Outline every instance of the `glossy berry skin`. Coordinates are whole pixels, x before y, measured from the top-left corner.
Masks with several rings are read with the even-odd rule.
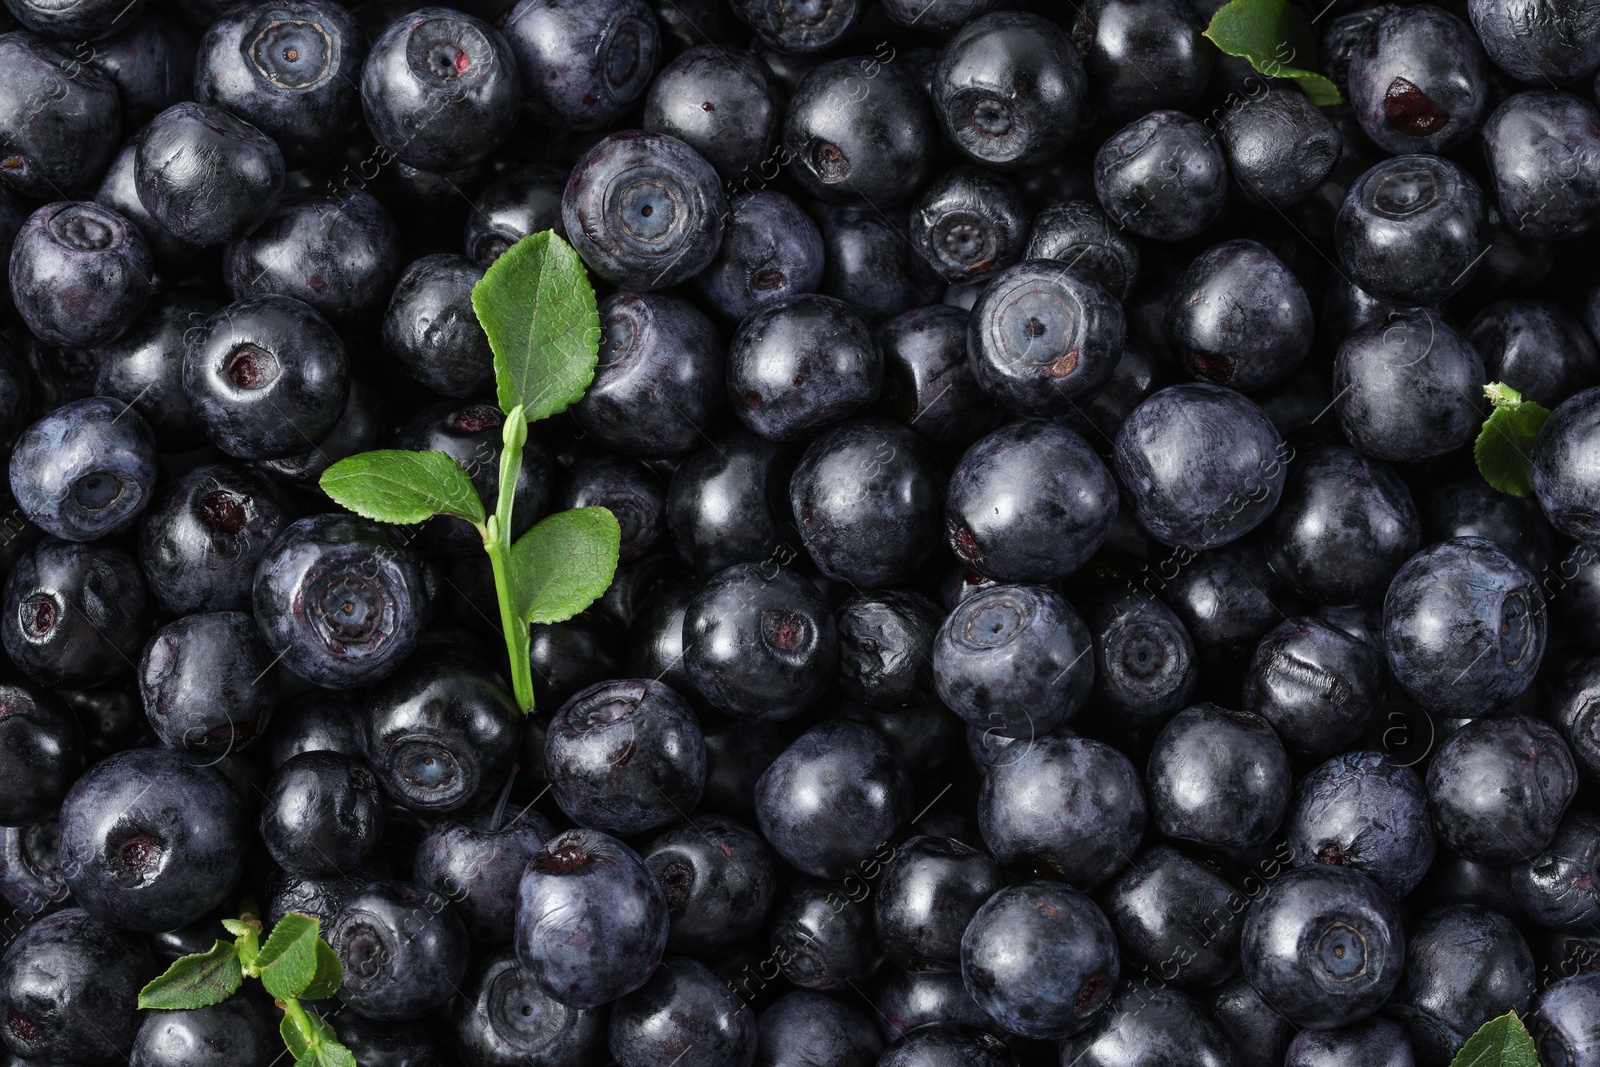
[[[1110,292],[1065,264],[1052,260],[1026,260],[1000,273],[986,286],[971,310],[968,339],[969,362],[981,388],[998,404],[1015,414],[1037,416],[1065,415],[1110,379],[1124,344],[1126,328],[1120,304]]]
[[[620,525],[619,559],[624,565],[641,559],[655,546],[661,535],[666,504],[663,486],[650,470],[641,463],[609,455],[595,454],[577,458],[565,473],[565,486],[554,500],[554,510],[561,511],[585,507],[602,507],[611,511]]]
[[[463,256],[436,252],[414,261],[404,269],[392,290],[381,322],[384,349],[406,373],[439,395],[464,398],[484,392],[493,380],[492,351],[471,307],[471,289],[483,276],[484,269]]]
[[[919,835],[895,847],[894,856],[885,864],[874,898],[876,940],[894,964],[902,968],[921,973],[951,972],[958,969],[961,936],[977,909],[1006,883],[999,865],[988,854],[948,837]]]
[[[925,705],[933,699],[932,648],[945,612],[921,594],[897,590],[858,593],[841,603],[834,613],[840,644],[838,684],[847,697],[873,707],[894,708]]]
[[[1168,837],[1214,848],[1254,848],[1267,843],[1278,829],[1288,809],[1292,779],[1288,758],[1278,737],[1264,719],[1250,712],[1229,710],[1207,703],[1186,708],[1166,724],[1152,744],[1146,774],[1152,823]]]
[[[1512,868],[1510,877],[1512,892],[1524,912],[1536,922],[1544,926],[1570,930],[1591,930],[1600,918],[1600,895],[1594,879],[1600,868],[1600,816],[1588,811],[1572,811],[1561,823],[1554,838],[1544,850]]]
[[[1096,890],[1122,869],[1136,852],[1146,825],[1146,802],[1137,771],[1126,756],[1104,743],[1076,737],[1044,736],[1021,740],[1019,753],[1008,750],[984,778],[978,801],[978,822],[985,846],[1005,867],[1026,877],[1062,880],[1086,891]]]
[[[1536,239],[1562,239],[1590,231],[1600,219],[1600,161],[1595,154],[1600,145],[1600,135],[1595,132],[1597,113],[1593,103],[1574,95],[1550,90],[1531,90],[1512,95],[1493,112],[1482,128],[1484,143],[1503,222],[1512,233]]]
[[[224,252],[224,278],[235,301],[246,301],[272,293],[306,303],[333,324],[364,322],[377,316],[395,284],[401,253],[401,234],[393,218],[376,198],[362,190],[346,190],[335,196],[303,198],[284,205],[250,235],[229,245]]]
[[[1533,576],[1494,543],[1482,538],[1457,538],[1434,545],[1415,556],[1398,571],[1384,600],[1384,643],[1390,669],[1402,690],[1425,708],[1445,716],[1468,718],[1485,714],[1528,689],[1544,655],[1547,621],[1544,597]]]
[[[1082,705],[1092,683],[1094,670],[1091,635],[1080,616],[1064,599],[1045,586],[998,585],[965,598],[946,619],[933,646],[934,685],[942,702],[971,725],[1002,736],[1029,739],[1043,737],[1070,720]]]
[[[605,1013],[599,1010],[570,1008],[544,993],[518,963],[510,947],[487,952],[474,967],[450,1009],[460,1054],[487,1067],[582,1067],[602,1056],[605,1037]]]
[[[61,800],[84,768],[87,745],[76,717],[65,705],[45,693],[14,685],[0,685],[0,826],[19,827],[54,816]]]
[[[713,322],[698,307],[679,297],[658,293],[616,293],[599,301],[602,332],[601,353],[594,380],[573,410],[580,424],[612,448],[646,458],[683,454],[706,443],[705,433],[723,402],[724,345]]]
[[[831,1067],[875,1067],[884,1044],[876,1028],[866,1015],[836,998],[808,991],[792,991],[782,996],[757,1017],[758,1045],[753,1067],[782,1067],[786,1064],[803,1062],[807,1056]]]
[[[1292,757],[1322,760],[1348,749],[1362,734],[1379,702],[1383,683],[1383,660],[1381,651],[1322,620],[1304,615],[1284,620],[1263,637],[1254,654],[1244,684],[1242,702],[1244,709],[1258,714],[1271,725]]]
[[[1428,1063],[1449,1060],[1482,1024],[1508,1010],[1526,1013],[1535,989],[1534,959],[1525,941],[1510,919],[1487,908],[1465,905],[1437,909],[1424,915],[1410,927],[1404,978],[1387,1013],[1407,1026],[1413,1043]]]
[[[1446,738],[1431,757],[1426,778],[1426,790],[1434,827],[1440,842],[1474,862],[1500,865],[1523,862],[1547,847],[1555,837],[1563,815],[1577,790],[1575,763],[1558,733],[1546,723],[1519,714],[1473,721]]]
[[[453,458],[465,469],[486,511],[493,512],[498,497],[505,417],[498,407],[489,403],[449,402],[429,406],[416,414],[395,436],[394,448],[419,451],[438,451]],[[513,500],[512,536],[520,536],[551,509],[554,476],[550,459],[537,441],[528,441],[524,447]],[[414,541],[419,549],[434,553],[475,550],[482,542],[474,527],[450,516],[438,516],[426,521]]]
[[[465,167],[482,160],[507,139],[516,123],[523,100],[523,87],[513,52],[500,32],[473,16],[445,7],[422,7],[395,20],[374,40],[360,72],[361,108],[374,138],[399,161],[422,170],[443,171]]]
[[[1021,195],[1013,184],[995,173],[977,167],[965,166],[951,169],[931,180],[912,202],[909,237],[921,255],[945,281],[953,283],[984,280],[1020,260],[1028,236],[1029,212]]]
[[[771,852],[759,834],[738,821],[721,815],[699,815],[656,836],[641,854],[644,862],[663,889],[670,918],[668,950],[706,959],[723,956],[760,931],[771,906],[776,886],[776,870]]]
[[[976,163],[1003,168],[1020,168],[1040,163],[1057,154],[1074,136],[1085,101],[1086,79],[1082,60],[1066,30],[1036,14],[1020,12],[993,12],[967,22],[943,48],[932,76],[933,109],[948,140]]]
[[[519,885],[515,927],[516,955],[522,966],[544,992],[571,1008],[597,1007],[642,986],[650,977],[663,955],[669,928],[667,905],[660,886],[635,851],[598,831],[579,829],[554,836],[530,862]]]
[[[185,101],[163,111],[137,136],[134,178],[138,198],[155,223],[182,240],[201,245],[222,244],[245,236],[268,219],[276,208],[284,185],[285,161],[276,142],[250,124],[217,107]]]
[[[704,741],[696,717],[683,698],[666,686],[644,678],[601,682],[578,692],[552,716],[545,743],[545,768],[556,804],[578,824],[615,834],[631,835],[672,823],[698,805],[705,775]]]
[[[1263,546],[1276,574],[1297,592],[1319,604],[1342,605],[1374,603],[1380,599],[1397,569],[1420,548],[1421,522],[1410,490],[1389,466],[1346,447],[1333,444],[1297,458],[1289,467],[1280,504],[1266,525]]]
[[[1134,958],[1159,979],[1181,986],[1214,986],[1231,975],[1238,969],[1238,939],[1243,920],[1243,902],[1234,887],[1211,865],[1189,857],[1169,846],[1161,845],[1140,854],[1106,891],[1105,906],[1110,920]],[[1194,916],[1205,916],[1199,930],[1192,923]]]
[[[1435,849],[1422,781],[1415,771],[1380,751],[1347,752],[1321,764],[1300,780],[1286,829],[1292,864],[1298,868],[1320,863],[1346,867],[1366,873],[1398,902],[1418,885],[1432,863]]]
[[[338,995],[352,1010],[371,1019],[400,1021],[446,1006],[463,982],[471,947],[465,927],[443,898],[407,882],[376,881],[351,894],[325,929],[324,937],[338,956],[344,973]]]
[[[789,495],[803,545],[823,575],[858,589],[880,588],[911,579],[938,541],[941,479],[930,447],[914,430],[883,420],[852,422],[828,431],[811,441],[790,480]]]
[[[787,103],[782,144],[790,161],[789,172],[807,193],[830,204],[865,200],[884,208],[907,200],[923,183],[931,169],[938,136],[924,91],[902,67],[866,57],[833,59],[819,64],[807,74]]]
[[[0,143],[6,144],[6,185],[29,200],[42,201],[93,186],[116,155],[122,110],[116,85],[100,71],[77,60],[70,50],[24,30],[0,35]]]
[[[1061,1063],[1089,1067],[1156,1067],[1175,1062],[1204,1067],[1227,1067],[1235,1062],[1236,1053],[1227,1036],[1195,999],[1178,990],[1154,985],[1146,976],[1137,983],[1130,978],[1118,987],[1108,1007],[1090,1029],[1060,1044]]]
[[[1335,242],[1339,263],[1360,288],[1376,297],[1409,307],[1432,306],[1460,290],[1470,279],[1488,241],[1482,193],[1473,178],[1450,160],[1428,155],[1402,155],[1383,160],[1352,182],[1335,220]]]
[[[476,811],[501,791],[516,759],[522,723],[515,705],[499,679],[444,649],[414,657],[399,673],[368,692],[365,711],[367,757],[387,794],[406,807],[426,813],[448,814]]]
[[[1377,1067],[1414,1067],[1416,1061],[1404,1029],[1397,1023],[1388,1019],[1374,1016],[1351,1025],[1333,1030],[1302,1030],[1290,1043],[1282,1067],[1332,1067],[1357,1062]]]
[[[1600,378],[1600,357],[1591,338],[1578,322],[1550,301],[1515,298],[1492,302],[1470,321],[1465,334],[1485,363],[1487,379],[1506,383],[1524,397],[1550,408]]]
[[[188,336],[183,375],[185,394],[208,435],[226,454],[242,459],[273,459],[298,453],[317,441],[339,421],[349,395],[348,363],[343,343],[325,320],[311,307],[287,296],[267,295],[228,305],[211,315]]]
[[[1226,161],[1212,134],[1198,121],[1178,111],[1157,110],[1129,124],[1103,143],[1094,160],[1094,189],[1102,207],[1112,219],[1136,235],[1157,241],[1181,241],[1196,236],[1216,219],[1225,204],[1228,186]]]
[[[1274,1010],[1240,973],[1206,993],[1204,1001],[1217,1025],[1234,1043],[1239,1053],[1237,1067],[1282,1067],[1282,1058],[1291,1039],[1297,1032],[1296,1028]]]
[[[1231,389],[1207,383],[1171,386],[1151,394],[1128,416],[1115,440],[1112,468],[1141,527],[1161,542],[1198,552],[1227,545],[1252,530],[1272,513],[1282,492],[1290,454],[1269,419],[1255,403]]]
[[[1125,122],[1158,108],[1189,109],[1197,104],[1214,68],[1214,54],[1206,45],[1192,10],[1174,0],[1101,0],[1083,11],[1073,26],[1073,39],[1083,53],[1097,108],[1115,122]],[[1161,70],[1160,78],[1149,78],[1145,72]],[[1230,100],[1230,110],[1244,110],[1240,104]]]
[[[110,397],[134,409],[149,426],[161,451],[184,451],[204,443],[204,433],[182,389],[183,354],[189,330],[216,310],[218,305],[190,290],[176,290],[156,295],[130,327],[117,340],[96,349],[99,366],[94,391],[97,396]]]
[[[1277,1011],[1297,1026],[1324,1029],[1345,1025],[1367,1017],[1386,1001],[1400,980],[1406,954],[1406,939],[1396,908],[1375,882],[1358,872],[1334,866],[1319,865],[1283,873],[1253,900],[1246,916],[1240,944],[1244,975]]]
[[[863,411],[878,398],[883,378],[883,357],[865,319],[843,301],[821,295],[798,295],[766,305],[746,318],[735,334],[728,351],[727,388],[737,416],[753,431],[772,441],[792,442]]]
[[[684,665],[699,694],[721,710],[736,717],[773,720],[793,717],[820,696],[838,660],[838,635],[831,613],[816,587],[794,572],[772,564],[739,563],[718,573],[691,599],[684,618]]]
[[[1532,454],[1532,478],[1534,493],[1546,517],[1559,533],[1591,546],[1600,542],[1600,482],[1592,473],[1591,458],[1600,452],[1600,388],[1591,388],[1576,394],[1555,408],[1536,438]]]
[[[1033,217],[1022,259],[1051,259],[1061,262],[1098,282],[1106,290],[1123,301],[1130,296],[1139,272],[1140,256],[1136,243],[1106,216],[1094,200],[1074,199],[1046,206]]]
[[[273,480],[240,464],[207,464],[196,467],[160,488],[143,517],[138,546],[139,561],[152,599],[163,612],[178,615],[199,611],[235,611],[249,608],[256,566],[280,532],[293,520],[291,505]]]
[[[642,122],[645,131],[674,137],[689,145],[717,169],[722,177],[736,184],[760,182],[760,169],[778,139],[784,115],[783,92],[770,68],[754,53],[713,44],[695,44],[664,65],[649,86]]]
[[[1113,929],[1102,912],[1084,895],[1062,884],[1026,881],[1000,890],[981,907],[962,936],[961,971],[969,992],[984,1010],[1009,1032],[1034,1039],[1062,1038],[1086,1029],[1111,1003],[1120,968]]]
[[[283,531],[260,561],[252,593],[253,611],[269,646],[285,667],[306,680],[332,688],[352,688],[372,683],[395,672],[415,648],[430,607],[420,558],[402,544],[392,529],[358,518],[327,513],[299,520]]]
[[[1522,0],[1471,0],[1467,10],[1482,46],[1492,63],[1519,81],[1539,83],[1565,83],[1592,75],[1600,64],[1600,43],[1591,32],[1600,14],[1589,0],[1564,0],[1550,8],[1534,8]]]
[[[524,107],[533,119],[559,130],[595,130],[613,126],[637,104],[651,83],[661,42],[658,24],[650,5],[640,0],[521,0],[504,19],[504,33],[519,70],[525,94]]]
[[[860,0],[824,0],[820,3],[811,4],[796,0],[732,0],[730,5],[735,15],[759,36],[761,41],[782,53],[807,54],[825,50],[839,41],[853,26],[861,8]]]
[[[1017,1059],[1007,1048],[1002,1039],[987,1031],[966,1026],[940,1023],[921,1026],[900,1036],[884,1050],[883,1055],[876,1061],[877,1067],[1015,1067]]]
[[[669,486],[667,501],[667,528],[679,554],[699,576],[710,577],[735,564],[794,559],[799,549],[785,545],[790,520],[778,518],[786,508],[785,494],[794,459],[780,446],[741,429],[721,435],[680,463]]]
[[[28,428],[17,441],[10,458],[10,488],[26,517],[47,533],[70,541],[90,541],[129,528],[149,503],[157,476],[156,444],[150,428],[139,414],[111,398],[94,397],[65,403]]]
[[[44,37],[61,41],[85,41],[106,37],[124,28],[141,14],[142,2],[121,6],[107,0],[62,9],[36,0],[7,0],[5,7],[21,26]]]
[[[1593,972],[1563,978],[1546,987],[1528,1022],[1536,1041],[1541,1062],[1568,1063],[1575,1067],[1589,1067],[1600,1053],[1600,1030],[1595,1021],[1600,1015],[1600,977]]]
[[[1270,388],[1289,378],[1310,351],[1312,336],[1312,314],[1309,299],[1293,273],[1265,247],[1251,240],[1235,240],[1216,245],[1193,260],[1176,281],[1169,297],[1166,319],[1167,339],[1189,372],[1197,378],[1248,392]]]
[[[295,755],[312,751],[334,752],[354,756],[362,756],[363,737],[355,702],[349,694],[330,690],[315,690],[286,701],[274,712],[273,729],[261,747],[265,768],[274,771]]]
[[[1489,95],[1488,68],[1481,44],[1466,22],[1440,7],[1427,5],[1394,12],[1376,25],[1365,42],[1351,53],[1349,72],[1350,101],[1363,131],[1387,153],[1439,153],[1461,143],[1479,127]]]
[[[59,828],[59,851],[64,876],[77,904],[101,920],[123,928],[147,932],[167,931],[198,919],[226,900],[243,873],[249,830],[237,793],[220,771],[187,754],[166,749],[136,748],[103,759],[80,777],[62,803]]]
[[[896,970],[885,980],[872,1004],[879,1013],[879,1029],[886,1039],[895,1040],[913,1030],[931,1025],[968,1028],[1003,1037],[1005,1032],[977,1003],[968,992],[958,968],[950,971],[914,971]],[[981,899],[973,903],[973,911],[985,901]]]
[[[153,257],[141,231],[119,213],[92,201],[74,202],[62,200],[36,210],[17,232],[9,263],[10,292],[14,307],[32,332],[44,342],[60,347],[87,348],[108,343],[127,330],[142,310],[152,290]]]
[[[93,193],[94,200],[125,218],[141,232],[157,265],[176,267],[192,263],[199,254],[200,246],[176,237],[154,220],[139,198],[136,177],[136,166],[138,138],[134,137],[125,144],[112,161]],[[151,303],[160,299],[158,294]],[[0,245],[0,253],[6,250]]]
[[[1172,610],[1141,584],[1136,586],[1130,577],[1124,587],[1112,586],[1108,591],[1079,601],[1079,608],[1094,640],[1094,683],[1090,700],[1114,713],[1120,720],[1138,728],[1159,726],[1166,718],[1189,703],[1199,675],[1199,663],[1193,638]]]
[[[133,557],[111,544],[78,544],[47,538],[29,550],[14,564],[5,584],[0,638],[11,661],[31,679],[53,688],[85,688],[128,675],[150,628],[146,590]]]
[[[195,100],[224,109],[254,126],[280,144],[287,166],[295,168],[322,161],[337,151],[356,125],[360,93],[359,74],[368,44],[356,18],[345,8],[328,0],[273,0],[229,11],[207,27],[195,64]]]
[[[1591,659],[1581,661],[1565,674],[1550,701],[1547,712],[1550,721],[1558,729],[1569,746],[1580,774],[1591,780],[1600,779],[1600,698],[1600,664]]]
[[[674,138],[632,130],[609,135],[587,152],[573,168],[562,198],[562,218],[568,239],[591,270],[621,288],[639,292],[668,288],[698,274],[712,262],[721,244],[728,204],[715,170],[691,148]]]
[[[877,338],[884,357],[883,411],[938,444],[967,445],[996,425],[1000,412],[978,385],[967,358],[968,312],[946,305],[935,305],[904,312],[877,328]]]
[[[17,934],[0,962],[0,1005],[6,1009],[6,1024],[0,1033],[12,1055],[37,1062],[50,1061],[99,1065],[122,1061],[140,1029],[141,1015],[135,1008],[138,992],[155,971],[145,939],[103,923],[77,907],[43,917]],[[85,1019],[94,1019],[95,1026],[82,1025]]]
[[[306,879],[331,878],[361,864],[378,844],[384,827],[383,799],[376,778],[361,760],[336,752],[305,752],[291,758],[267,780],[258,823],[260,838],[275,862],[290,875]]]
[[[1333,370],[1334,405],[1346,438],[1365,455],[1393,462],[1410,462],[1442,455],[1475,439],[1484,418],[1478,407],[1485,378],[1482,361],[1469,342],[1436,311],[1421,309],[1370,324],[1347,337],[1336,354]]]
[[[1321,186],[1340,158],[1343,140],[1338,127],[1301,92],[1288,88],[1268,87],[1228,109],[1220,124],[1220,136],[1229,171],[1246,199],[1257,206],[1284,209],[1304,202]]]
[[[848,203],[824,207],[817,216],[827,251],[821,293],[847,302],[873,323],[938,300],[945,286],[904,237],[907,223],[897,208],[891,216],[866,205]]]
[[[446,897],[462,919],[475,942],[486,944],[508,943],[512,935],[516,889],[528,861],[554,833],[548,821],[536,811],[527,811],[503,826],[474,820],[470,823],[441,818],[417,844],[413,873],[416,884]]]
[[[130,1067],[266,1067],[277,1053],[275,1046],[282,1040],[260,1002],[237,996],[218,1004],[190,1010],[152,1012],[146,1015],[129,1058]]]
[[[138,679],[146,715],[157,735],[169,747],[221,757],[249,746],[264,734],[277,702],[277,678],[271,672],[274,663],[253,618],[245,612],[230,611],[187,615],[157,630],[139,660]]]
[[[711,307],[728,319],[739,321],[760,308],[796,294],[815,292],[822,282],[825,258],[824,242],[816,222],[792,199],[774,190],[763,189],[752,194],[735,196],[730,200],[722,244],[711,264],[693,279],[697,290]]]
[[[693,1049],[693,1061],[706,1067],[748,1067],[758,1042],[754,1012],[728,985],[701,962],[682,956],[666,959],[644,986],[620,998],[611,1009],[608,1031],[608,1045],[621,1067],[649,1067],[669,1061],[683,1049]]]
[[[804,878],[793,879],[780,894],[771,913],[767,940],[771,962],[742,968],[735,982],[747,998],[763,986],[774,965],[781,976],[799,988],[825,992],[842,992],[868,979],[884,960],[872,937],[873,910],[852,883]],[[867,864],[858,879],[874,868]],[[879,851],[887,857],[887,845]]]
[[[559,203],[568,177],[563,168],[541,164],[528,164],[512,170],[491,182],[475,198],[465,226],[465,254],[480,267],[487,268],[508,248],[522,238],[550,228],[564,237]]]
[[[910,778],[880,734],[856,722],[829,720],[810,729],[779,755],[759,778],[755,788],[756,817],[764,837],[780,856],[803,872],[821,878],[844,878],[872,856],[914,812]]]

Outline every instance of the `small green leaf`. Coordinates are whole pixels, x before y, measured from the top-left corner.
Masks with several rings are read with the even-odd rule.
[[[255,931],[255,927],[245,920],[228,918],[221,920],[222,925],[228,932],[240,937],[246,936]]]
[[[493,351],[499,405],[508,414],[519,404],[524,407],[528,421],[534,422],[563,410],[580,399],[593,377],[601,334],[595,296],[582,263],[573,248],[551,230],[524,237],[496,259],[473,289],[472,303]]]
[[[620,541],[620,527],[614,515],[603,507],[584,507],[552,515],[539,522],[511,547],[511,581],[517,617],[532,623],[552,623],[569,619],[598,599],[610,584],[616,568]]]
[[[1301,13],[1284,0],[1233,0],[1217,11],[1205,33],[1223,52],[1247,59],[1254,69],[1270,77],[1294,79],[1310,100],[1319,107],[1340,104],[1339,88],[1330,80],[1316,71],[1316,44],[1309,25]]]
[[[310,1042],[307,1035],[303,1035],[292,1016],[286,1014],[280,1022],[280,1034],[288,1051],[293,1059],[298,1063],[307,1056],[310,1051]]]
[[[1501,492],[1525,498],[1532,492],[1532,450],[1534,442],[1550,414],[1549,410],[1535,402],[1522,400],[1519,393],[1501,383],[1492,383],[1484,389],[1494,408],[1474,444],[1474,457],[1481,474],[1490,485]]]
[[[317,1049],[312,1063],[317,1067],[357,1067],[354,1055],[348,1048],[336,1042],[331,1042],[320,1045]]]
[[[364,517],[385,523],[413,524],[441,513],[457,516],[480,526],[485,520],[484,507],[465,469],[452,457],[433,451],[378,450],[354,455],[334,463],[323,473],[319,484],[333,501]]]
[[[1452,1062],[1451,1067],[1539,1067],[1536,1045],[1526,1028],[1514,1011],[1484,1023],[1465,1043]]]
[[[190,1010],[219,1003],[231,996],[241,986],[243,975],[236,946],[218,940],[210,951],[184,956],[173,962],[166,972],[143,987],[138,998],[138,1007],[143,1009]]]
[[[289,913],[281,919],[261,949],[255,964],[264,987],[276,1000],[297,999],[315,977],[319,925],[318,920],[299,913]]]
[[[326,942],[318,938],[314,947],[314,974],[311,980],[298,994],[302,999],[317,1000],[333,996],[342,984],[342,968],[336,953]]]

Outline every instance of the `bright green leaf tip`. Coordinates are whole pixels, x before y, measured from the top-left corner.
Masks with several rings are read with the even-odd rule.
[[[1523,1023],[1514,1011],[1484,1023],[1465,1043],[1452,1062],[1451,1067],[1539,1067],[1537,1051],[1534,1041]]]
[[[1474,459],[1482,476],[1494,489],[1512,495],[1525,498],[1533,491],[1531,458],[1534,442],[1551,412],[1536,402],[1522,400],[1519,392],[1502,383],[1491,383],[1483,389],[1493,408],[1474,444]]]
[[[1333,106],[1342,102],[1337,86],[1328,78],[1312,69],[1316,62],[1315,40],[1310,27],[1301,14],[1284,0],[1233,0],[1216,12],[1205,33],[1224,53],[1247,59],[1255,70],[1270,77],[1293,79],[1312,102],[1319,106]]]

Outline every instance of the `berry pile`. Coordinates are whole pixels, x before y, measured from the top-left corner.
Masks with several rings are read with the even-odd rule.
[[[1600,118],[1600,7],[1592,0],[1469,0],[1464,4],[1178,0],[547,0],[416,8],[402,0],[3,0],[0,45],[0,443],[10,479],[0,507],[0,899],[0,1036],[16,1067],[270,1067],[288,1050],[302,1067],[1442,1067],[1488,1021],[1516,1012],[1548,1067],[1600,1066]],[[559,613],[508,605],[509,544],[564,513],[605,515],[617,560],[592,593]],[[326,480],[370,452],[444,454],[456,503],[382,522]],[[509,370],[504,325],[565,298],[600,324],[544,332],[522,369],[591,344],[581,382]],[[577,280],[492,284],[535,245]],[[1236,40],[1237,26],[1276,27],[1283,40]]]

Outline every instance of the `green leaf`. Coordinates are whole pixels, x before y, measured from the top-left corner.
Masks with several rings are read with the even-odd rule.
[[[240,937],[246,936],[255,931],[255,927],[245,920],[228,918],[221,920],[221,924],[228,932]]]
[[[299,997],[310,1000],[317,1000],[333,996],[342,984],[342,968],[336,953],[326,942],[318,938],[314,947],[314,974],[311,980],[299,993]]]
[[[1248,59],[1254,69],[1270,77],[1294,79],[1310,100],[1319,107],[1340,104],[1340,95],[1335,83],[1316,71],[1316,45],[1311,29],[1301,13],[1284,0],[1233,0],[1217,11],[1205,33],[1224,53]]]
[[[316,1063],[315,1056],[328,1046],[345,1047],[338,1044],[337,1035],[331,1025],[315,1014],[301,1010],[286,1013],[280,1023],[280,1034],[288,1050],[297,1063]],[[302,1032],[300,1019],[307,1029]]]
[[[552,515],[539,522],[511,547],[511,580],[516,616],[530,623],[552,623],[569,619],[598,599],[610,584],[616,568],[620,541],[620,526],[611,512],[603,507],[584,507]]]
[[[218,940],[210,951],[184,956],[173,962],[166,972],[143,987],[138,996],[138,1007],[143,1009],[190,1010],[219,1003],[231,996],[241,986],[243,974],[236,946]]]
[[[1484,389],[1494,408],[1475,442],[1474,457],[1481,474],[1490,485],[1501,492],[1525,498],[1532,492],[1532,446],[1551,411],[1535,402],[1522,400],[1519,393],[1501,383],[1492,383]]]
[[[255,964],[265,988],[276,1000],[297,999],[315,976],[317,965],[315,947],[319,942],[319,920],[292,911],[280,920],[261,949]]]
[[[315,1067],[357,1067],[354,1055],[348,1048],[336,1042],[330,1042],[319,1046],[312,1061]]]
[[[334,463],[323,473],[319,484],[333,501],[364,517],[385,523],[414,524],[441,513],[456,516],[481,526],[485,519],[484,507],[465,469],[452,457],[433,451],[378,450],[354,455]]]
[[[1452,1062],[1451,1067],[1539,1067],[1536,1046],[1526,1027],[1514,1011],[1484,1023],[1465,1043]]]
[[[499,405],[508,415],[518,404],[524,407],[528,421],[533,422],[563,410],[580,398],[594,376],[601,333],[595,297],[580,259],[570,245],[550,230],[524,237],[496,259],[473,289],[472,304],[493,350]]]

